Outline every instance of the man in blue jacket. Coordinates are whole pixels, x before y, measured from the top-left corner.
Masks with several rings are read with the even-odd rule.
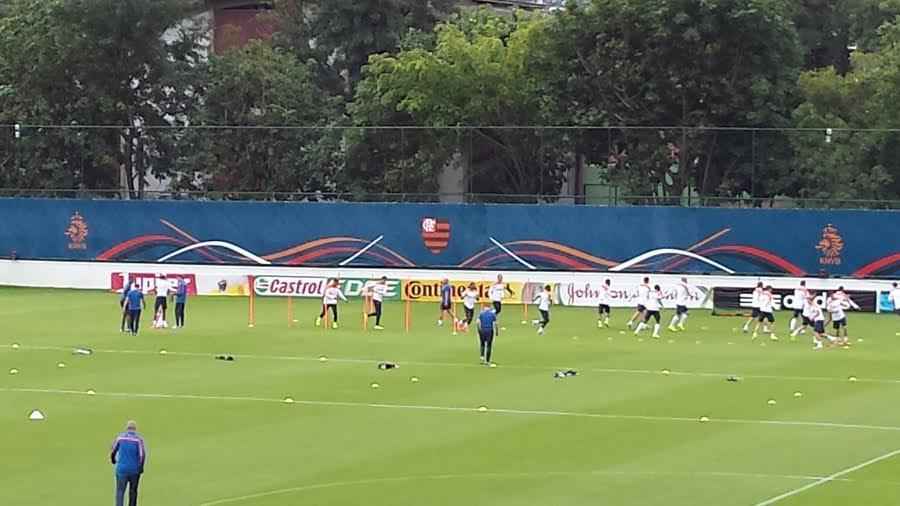
[[[112,446],[110,457],[112,463],[115,467],[116,483],[116,491],[115,502],[116,506],[124,506],[124,495],[127,487],[129,491],[129,506],[137,506],[139,481],[143,473],[146,460],[146,450],[144,440],[137,432],[136,422],[130,420],[126,426],[126,431],[118,435]]]
[[[185,325],[185,307],[188,295],[188,289],[187,284],[184,278],[178,278],[177,287],[175,293],[175,328],[183,328]]]

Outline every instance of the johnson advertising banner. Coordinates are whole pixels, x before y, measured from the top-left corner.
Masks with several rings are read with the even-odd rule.
[[[671,273],[684,272],[769,274],[798,276],[890,277],[900,275],[900,211],[711,209],[668,207],[629,207],[613,208],[567,205],[489,205],[303,203],[0,199],[0,258],[258,265],[516,270],[550,270]]]
[[[557,284],[559,303],[568,306],[597,307],[600,303],[602,281],[598,280],[594,282],[566,283]],[[609,294],[611,307],[636,307],[638,303],[638,285],[621,285],[617,283],[610,286]],[[712,307],[711,291],[707,286],[690,285],[690,290],[687,308],[703,308]],[[660,285],[663,295],[663,307],[675,308],[678,281],[654,283]]]

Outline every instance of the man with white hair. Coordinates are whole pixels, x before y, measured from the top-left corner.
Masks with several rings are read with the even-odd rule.
[[[137,506],[139,481],[143,473],[146,460],[146,447],[143,439],[137,432],[137,426],[135,421],[127,421],[126,430],[118,435],[112,446],[110,457],[111,462],[115,467],[116,485],[115,506],[124,506],[124,496],[127,487],[129,494],[129,506]]]

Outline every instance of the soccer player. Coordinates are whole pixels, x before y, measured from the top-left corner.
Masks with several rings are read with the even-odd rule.
[[[374,330],[381,330],[385,329],[381,325],[382,309],[383,299],[387,291],[387,277],[385,275],[369,287],[369,291],[373,304],[373,312],[368,314],[368,318],[375,317],[375,321]]]
[[[171,284],[164,274],[159,273],[156,277],[154,290],[156,294],[154,309],[154,325],[161,327],[165,326],[169,292],[171,288]]]
[[[833,297],[839,299],[843,301],[845,310],[860,310],[860,306],[854,301],[851,298],[844,290],[844,286],[839,286],[837,290],[832,294]],[[845,315],[845,321],[843,326],[845,337],[848,327],[848,319]]]
[[[650,292],[649,277],[644,277],[642,283],[638,286],[637,306],[635,312],[629,320],[627,324],[627,328],[631,329],[635,320],[639,321],[638,318],[644,319],[646,308],[646,303]]]
[[[453,304],[452,300],[453,290],[447,278],[445,278],[441,281],[440,292],[440,312],[438,322],[437,321],[438,326],[442,326],[444,322],[444,315],[446,314],[451,317],[451,322],[455,324],[456,318],[453,309]]]
[[[745,333],[749,332],[749,328],[752,322],[758,319],[760,315],[760,302],[764,289],[762,282],[758,282],[752,293],[751,304],[752,311],[750,316],[745,323],[743,327],[743,332]]]
[[[473,320],[475,311],[475,307],[478,300],[479,296],[476,284],[474,282],[470,282],[463,295],[464,319],[465,326],[467,331]]]
[[[609,327],[610,315],[611,291],[611,281],[607,278],[601,286],[599,295],[598,318],[598,328],[602,328],[604,326]]]
[[[188,289],[186,281],[182,278],[178,278],[174,296],[175,302],[175,328],[183,328],[185,325],[185,311],[188,294]]]
[[[332,329],[338,329],[338,299],[348,302],[348,300],[339,287],[339,280],[335,279],[330,279],[323,295],[323,303],[322,310],[315,323],[316,327],[321,326],[322,319],[325,317],[326,311],[330,310],[333,316]]]
[[[825,342],[833,340],[825,334],[825,318],[824,313],[820,307],[816,304],[813,304],[811,309],[809,310],[810,318],[813,324],[814,330],[814,349],[817,350],[822,349]]]
[[[676,311],[668,328],[672,332],[685,331],[685,322],[688,316],[688,305],[693,288],[689,284],[686,278],[683,277],[676,288]]]
[[[135,336],[138,334],[140,317],[141,313],[145,306],[145,303],[143,293],[136,284],[132,289],[128,291],[125,304],[128,315],[128,325],[130,334]]]
[[[490,366],[491,362],[493,338],[496,333],[497,319],[496,311],[489,307],[485,307],[478,317],[478,328],[480,344],[480,354],[482,363]]]
[[[789,324],[789,329],[792,333],[796,329],[800,321],[803,311],[807,304],[810,293],[806,286],[806,280],[801,280],[799,288],[794,290],[794,294],[793,308],[794,312]]]
[[[534,300],[537,303],[541,319],[532,321],[533,325],[538,326],[538,334],[542,336],[550,320],[550,307],[552,303],[552,299],[551,292],[552,288],[549,284],[544,286],[544,290],[537,294]]]
[[[775,334],[774,315],[775,302],[772,285],[767,285],[760,296],[759,306],[760,304],[758,320],[753,332],[752,338],[756,340],[761,323],[764,332],[769,334],[771,340],[775,341],[779,340]]]
[[[892,302],[895,314],[900,315],[900,287],[896,281],[892,285],[892,290],[890,291],[889,298]]]
[[[828,312],[830,321],[834,330],[835,337],[840,338],[843,330],[843,337],[845,340],[848,338],[847,321],[845,309],[849,309],[849,305],[844,297],[837,294],[840,292],[836,292],[827,299],[826,309]]]
[[[804,303],[802,313],[802,324],[794,329],[791,333],[791,337],[795,337],[799,334],[804,334],[806,330],[809,326],[814,325],[812,318],[814,315],[813,306],[816,306],[815,295],[811,292],[809,292],[809,297]]]
[[[503,281],[503,275],[498,274],[496,281],[489,289],[489,298],[491,302],[497,318],[498,320],[502,309],[502,303],[504,296],[508,293],[512,296],[516,295],[511,288]],[[502,328],[498,328],[498,330],[506,330]]]
[[[636,335],[646,328],[648,323],[651,318],[655,320],[652,338],[660,338],[659,332],[660,330],[660,311],[662,307],[662,303],[663,295],[659,285],[655,285],[647,294],[645,301],[645,307],[643,312],[644,316],[643,320],[639,323],[634,333]]]

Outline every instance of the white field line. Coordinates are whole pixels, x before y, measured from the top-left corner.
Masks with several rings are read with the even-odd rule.
[[[613,476],[632,477],[636,476],[693,478],[712,477],[746,479],[777,479],[807,481],[818,480],[822,477],[813,476],[779,475],[748,473],[710,472],[657,472],[588,470],[590,471],[555,471],[511,473],[485,473],[429,475],[377,478],[350,481],[330,482],[279,489],[251,494],[220,499],[202,503],[198,506],[216,506],[237,503],[274,496],[323,489],[391,483],[426,481],[480,479],[508,479],[545,478],[575,476]]]
[[[384,409],[450,412],[476,412],[482,414],[480,408],[472,407],[376,403],[340,401],[292,399],[289,403],[282,399],[269,397],[184,394],[112,392],[97,391],[91,394],[81,390],[45,388],[0,387],[0,393],[26,393],[107,397],[137,399],[164,399],[269,403],[277,403],[316,406]],[[508,415],[582,418],[593,419],[646,421],[651,422],[675,422],[698,423],[699,417],[685,417],[596,413],[565,411],[488,408],[489,413]],[[769,420],[735,419],[729,418],[710,418],[709,423],[720,423],[750,425],[788,426],[811,427],[833,429],[854,429],[880,431],[900,432],[900,427],[813,421]]]
[[[831,482],[868,466],[893,457],[900,454],[900,449],[897,449],[848,468],[839,471],[798,488],[789,491],[755,504],[754,506],[768,506],[776,503],[782,500],[796,495],[829,482]]]
[[[676,376],[725,378],[729,376],[735,376],[746,379],[762,379],[784,381],[830,382],[847,383],[847,378],[807,376],[794,376],[742,374],[734,372],[713,372],[672,370],[667,373]],[[198,357],[209,358],[221,354],[228,354],[240,359],[259,360],[317,362],[321,357],[303,356],[248,354],[218,352],[189,352],[167,351],[166,356]],[[474,363],[411,361],[404,361],[393,358],[338,358],[327,357],[327,362],[365,364],[376,364],[385,360],[391,360],[403,365],[434,367],[484,368],[481,364]],[[658,375],[662,374],[661,370],[613,368],[590,368],[586,371],[608,374],[625,374]],[[510,369],[552,371],[571,367],[571,365],[536,365],[502,364],[501,368]],[[147,350],[91,349],[94,353],[140,355],[158,355],[158,352]],[[62,351],[71,352],[75,347],[20,345],[19,351]],[[856,381],[860,383],[889,384],[900,384],[900,379],[859,377]],[[0,349],[12,349],[12,344],[2,344]]]

